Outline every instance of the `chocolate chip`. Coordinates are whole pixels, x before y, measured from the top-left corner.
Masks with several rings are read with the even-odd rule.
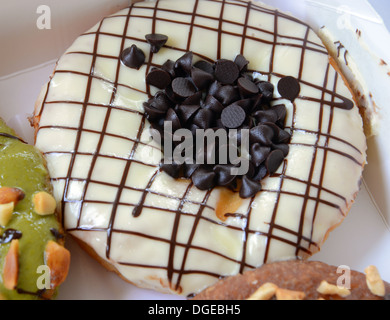
[[[240,55],[237,55],[234,61],[234,62],[238,67],[240,72],[245,72],[247,69],[247,65],[248,67],[249,62],[243,55],[239,54]]]
[[[273,109],[277,114],[277,121],[283,121],[283,123],[287,114],[287,110],[285,105],[284,104],[280,104],[272,107],[272,111]]]
[[[268,126],[263,124],[260,124],[250,130],[250,139],[251,143],[259,143],[265,146],[271,146],[273,137],[274,137],[274,130]]]
[[[145,36],[145,37],[147,41],[151,46],[151,52],[156,53],[164,46],[168,39],[168,36],[161,34],[149,34]]]
[[[204,60],[200,60],[194,64],[194,68],[195,67],[204,71],[208,73],[213,75],[214,73],[214,66],[210,63]]]
[[[257,167],[261,165],[267,158],[271,151],[271,148],[262,146],[260,143],[255,143],[254,145],[253,143],[250,149],[251,160],[254,164]]]
[[[183,101],[183,104],[188,105],[200,105],[201,103],[202,96],[202,92],[200,90],[193,95],[187,98]]]
[[[218,114],[220,114],[224,108],[224,107],[214,96],[210,95],[208,95],[205,100],[203,107],[203,108],[212,110],[214,112]]]
[[[281,150],[286,158],[289,153],[289,145],[287,144],[278,144],[274,145],[273,143],[272,148],[274,150]]]
[[[240,197],[244,199],[254,197],[262,188],[261,183],[257,181],[254,181],[245,176],[242,179],[242,184],[239,193]]]
[[[252,179],[252,180],[256,181],[260,181],[266,177],[268,172],[266,167],[264,163],[263,165],[261,165],[257,168],[255,173]]]
[[[170,164],[168,164],[162,163],[160,166],[161,170],[165,172],[170,176],[175,179],[179,178],[180,176],[182,165],[174,163]]]
[[[150,120],[154,120],[159,119],[165,115],[166,111],[159,109],[155,108],[148,103],[146,102],[144,103],[143,104],[144,110],[147,115],[147,118]]]
[[[194,172],[192,176],[192,180],[194,184],[198,189],[203,190],[203,191],[212,189],[215,185],[215,180],[216,176],[215,172],[211,171],[209,171],[203,168],[200,168]]]
[[[271,152],[268,157],[265,164],[266,164],[267,171],[271,174],[275,173],[283,162],[284,158],[284,155],[282,151],[280,150],[275,150]]]
[[[163,91],[158,91],[153,98],[149,100],[149,104],[153,107],[160,110],[165,111],[166,111],[171,107],[171,103],[169,99]]]
[[[300,86],[299,82],[296,78],[289,76],[282,78],[278,83],[278,90],[280,95],[284,98],[289,100],[293,102],[299,95],[300,91]]]
[[[55,228],[50,228],[50,231],[53,236],[54,236],[57,241],[61,240],[65,238],[65,236],[62,232]]]
[[[193,55],[193,53],[191,52],[187,52],[177,60],[176,59],[175,66],[175,74],[178,76],[185,76],[190,75],[192,67]]]
[[[243,108],[236,104],[232,104],[224,109],[222,112],[221,117],[222,123],[226,128],[230,129],[234,129],[238,128],[244,123],[246,116],[246,114]]]
[[[177,108],[177,113],[179,117],[182,121],[180,122],[185,123],[190,120],[193,116],[200,108],[200,106],[198,105],[179,105]]]
[[[277,121],[278,120],[278,116],[275,110],[271,109],[267,110],[262,110],[256,111],[253,115],[257,122],[258,123],[273,122],[273,123]]]
[[[172,79],[175,78],[175,62],[171,60],[168,59],[162,66],[161,68],[165,71],[169,73]]]
[[[197,125],[198,127],[203,129],[207,129],[211,127],[214,120],[214,115],[212,111],[208,109],[200,109],[195,115],[193,119],[193,124]]]
[[[214,79],[213,75],[209,73],[198,68],[194,68],[196,67],[192,68],[191,75],[193,81],[198,90],[202,90],[208,87],[214,80]]]
[[[252,106],[253,104],[251,99],[243,99],[235,102],[235,104],[236,104],[243,108],[246,113],[249,114],[251,112]],[[252,119],[250,118],[249,118],[250,120]]]
[[[272,83],[263,81],[257,84],[257,85],[259,88],[261,95],[262,93],[263,98],[266,102],[270,102],[272,100],[274,92],[274,87]]]
[[[170,74],[166,71],[162,69],[155,68],[150,71],[146,77],[146,84],[154,86],[160,89],[165,89],[171,82],[171,78]]]
[[[217,96],[216,95],[222,86],[220,82],[216,81],[214,81],[210,86],[208,90],[208,94],[213,96]]]
[[[280,129],[276,140],[278,144],[279,143],[283,144],[285,143],[289,143],[291,136],[286,130]]]
[[[238,79],[240,71],[239,70],[238,66],[232,61],[224,59],[223,59],[216,61],[215,72],[215,76],[217,80],[223,84],[232,84]]]
[[[188,127],[191,132],[192,132],[193,136],[197,135],[196,134],[196,130],[202,129],[200,127],[192,123],[193,124],[188,125],[190,126]]]
[[[258,110],[263,110],[264,108],[262,107],[263,101],[263,94],[260,93],[251,98],[252,100],[252,112],[254,112]]]
[[[275,123],[271,122],[264,122],[266,123],[262,123],[262,125],[268,126],[273,132],[272,142],[276,142],[276,143],[280,142],[278,140],[279,134],[282,129],[278,127]]]
[[[256,172],[256,168],[253,162],[251,161],[249,161],[248,164],[249,165],[248,168],[247,173],[245,175],[247,178],[252,179],[252,178],[255,174]]]
[[[239,99],[239,95],[238,90],[234,87],[230,85],[226,85],[221,87],[220,87],[214,95],[224,106],[230,105],[230,104]]]
[[[227,186],[233,183],[237,176],[233,175],[231,169],[232,171],[233,166],[229,165],[216,165],[213,170],[216,173],[217,185],[222,186]]]
[[[172,82],[172,89],[173,91],[178,97],[183,98],[187,98],[195,94],[196,93],[196,89],[192,82],[189,79],[180,77],[179,78],[175,78]]]
[[[173,133],[181,128],[181,124],[180,120],[178,116],[174,110],[175,109],[169,108],[166,115],[165,121],[169,121],[172,122],[172,127]]]
[[[199,164],[189,164],[185,163],[183,167],[183,176],[188,179],[191,178],[191,177],[193,174],[200,166]]]
[[[257,87],[256,84],[249,79],[244,77],[242,77],[238,79],[238,86],[240,90],[240,93],[245,97],[252,96],[258,93],[259,91],[258,85]]]
[[[4,244],[9,243],[13,240],[20,239],[22,236],[22,232],[18,230],[12,229],[6,229],[2,234],[0,240],[0,244]]]
[[[124,65],[130,68],[137,69],[138,69],[142,66],[145,61],[145,55],[142,50],[137,47],[136,45],[132,45],[132,46],[122,51],[121,56],[121,60]]]

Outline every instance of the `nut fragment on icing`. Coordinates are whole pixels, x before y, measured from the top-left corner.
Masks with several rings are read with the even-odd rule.
[[[343,298],[344,298],[350,295],[351,293],[349,289],[334,285],[330,284],[326,281],[322,281],[317,289],[317,293],[318,292],[325,295],[337,295]]]
[[[18,281],[19,265],[19,240],[12,240],[9,250],[5,258],[3,273],[3,281],[4,287],[10,290],[13,290],[16,286]]]
[[[298,291],[289,290],[287,289],[277,288],[275,295],[277,300],[302,300],[304,299],[306,295],[304,292]]]
[[[278,287],[275,284],[271,283],[265,283],[256,290],[247,300],[270,300],[275,294]]]
[[[2,226],[6,226],[10,220],[12,216],[14,209],[14,203],[12,202],[11,202],[4,204],[0,204],[0,225]]]
[[[54,214],[54,213],[56,209],[56,201],[52,195],[46,192],[42,191],[41,192],[35,193],[33,197],[34,210],[36,214],[43,215],[47,215]]]
[[[23,199],[25,195],[23,191],[17,188],[5,187],[1,187],[0,190],[0,204],[6,204],[12,202],[16,205],[18,201],[22,200]]]
[[[371,265],[372,266],[368,266],[365,270],[366,276],[366,282],[368,287],[373,294],[377,296],[384,297],[386,292],[385,291],[385,286],[383,280],[382,280],[378,270],[376,267]]]
[[[46,263],[50,270],[50,282],[51,290],[55,288],[65,281],[69,270],[70,262],[70,252],[65,248],[54,241],[49,241],[46,246],[45,251],[45,259]]]

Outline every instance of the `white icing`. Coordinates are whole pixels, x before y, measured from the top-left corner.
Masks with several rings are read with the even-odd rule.
[[[242,37],[248,4],[243,1],[228,0],[224,5],[221,42],[218,47],[218,28],[222,1],[166,0],[158,2],[156,31],[170,37],[165,47],[151,57],[144,36],[152,31],[152,18],[156,1],[136,3],[132,9],[125,9],[106,19],[79,37],[60,60],[36,113],[40,118],[36,144],[46,155],[56,198],[63,203],[65,229],[88,245],[101,257],[113,265],[126,279],[139,286],[186,295],[197,292],[214,283],[221,276],[237,274],[244,262],[246,269],[267,262],[315,253],[331,229],[342,221],[357,193],[365,159],[366,142],[358,109],[344,110],[301,98],[306,97],[331,101],[331,95],[315,88],[324,85],[328,68],[326,88],[352,100],[351,95],[341,79],[329,65],[328,56],[318,37],[306,26],[282,15],[277,18],[278,36],[274,47],[275,12],[253,5],[249,15],[245,41]],[[153,64],[160,65],[168,59],[175,60],[188,50],[211,59],[234,59],[244,42],[242,54],[250,61],[249,68],[268,78],[276,87],[281,76],[293,76],[301,80],[301,96],[293,103],[282,100],[288,109],[287,126],[293,131],[289,155],[275,176],[264,179],[263,190],[253,199],[244,199],[235,213],[243,216],[232,216],[222,223],[214,212],[222,191],[216,188],[211,193],[188,187],[189,182],[176,181],[158,170],[162,152],[151,143],[147,133],[150,124],[142,118],[142,103],[147,100],[145,79],[146,65],[137,70],[126,68],[119,60],[126,18],[130,17],[123,48],[136,44]],[[143,208],[139,217],[133,217],[132,210],[144,197]],[[190,42],[188,38],[194,5],[198,3]],[[310,41],[303,50],[305,34]],[[163,8],[175,10],[175,14],[164,12]],[[139,139],[139,127],[144,129]],[[182,23],[169,22],[175,18]],[[97,56],[93,57],[96,42]],[[271,53],[276,52],[272,64]],[[301,56],[304,62],[300,68]],[[275,98],[281,97],[276,91]]]

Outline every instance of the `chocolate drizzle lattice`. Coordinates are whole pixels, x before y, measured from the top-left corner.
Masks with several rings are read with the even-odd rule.
[[[56,194],[61,195],[65,229],[92,247],[101,257],[114,262],[123,275],[136,282],[137,269],[141,268],[161,286],[185,295],[195,292],[211,284],[222,276],[255,267],[265,262],[279,258],[279,250],[284,255],[305,257],[317,251],[327,231],[315,226],[318,221],[326,220],[330,227],[341,222],[357,188],[357,181],[352,181],[352,195],[328,177],[330,168],[325,163],[338,159],[349,162],[345,171],[359,172],[364,163],[365,154],[349,135],[340,133],[338,119],[334,116],[342,117],[353,105],[338,92],[346,93],[341,78],[328,62],[328,53],[307,25],[279,12],[242,0],[191,0],[174,2],[179,5],[174,8],[167,7],[168,0],[151,2],[141,2],[104,19],[95,27],[81,36],[65,55],[67,59],[81,59],[86,65],[71,68],[60,60],[49,85],[38,116],[41,121],[37,134],[37,142],[47,157]],[[160,150],[145,140],[145,130],[150,127],[143,111],[135,101],[146,100],[152,96],[152,88],[135,80],[144,77],[155,67],[161,67],[162,63],[152,51],[147,54],[145,64],[129,75],[120,61],[120,53],[132,44],[149,49],[145,35],[159,33],[161,28],[172,31],[164,48],[159,51],[160,56],[165,49],[172,56],[182,56],[188,50],[205,60],[231,59],[239,53],[252,62],[248,71],[260,73],[266,80],[275,84],[283,77],[292,76],[298,80],[301,90],[299,97],[288,105],[288,128],[291,132],[290,155],[301,153],[300,161],[285,159],[278,171],[268,178],[261,191],[256,196],[246,200],[233,212],[226,213],[227,220],[222,221],[215,215],[221,191],[215,189],[199,193],[191,182],[178,185],[166,184],[168,177],[158,169],[160,160],[141,155],[144,150]],[[50,84],[66,81],[70,74],[86,88],[82,96],[75,92],[61,94]],[[278,58],[284,48],[289,48],[300,61],[283,69],[284,62]],[[58,113],[57,122],[46,122],[46,114],[52,110],[65,110],[71,114],[73,122],[62,121],[62,113]],[[314,79],[310,78],[307,64],[313,65],[312,56],[319,61]],[[109,141],[128,146],[127,150],[110,151]],[[47,144],[65,137],[73,142],[56,147]],[[95,89],[105,87],[105,94],[101,100],[95,100]],[[214,49],[200,41],[206,30],[211,42]],[[100,119],[101,125],[89,123],[91,113]],[[306,111],[314,121],[307,124],[301,121]],[[120,127],[122,119],[130,119],[132,124],[127,127]],[[137,33],[135,25],[141,21],[143,28],[142,33]],[[56,163],[66,164],[66,169],[54,170]],[[94,43],[87,51],[80,42]],[[110,65],[110,72],[101,67],[104,62]],[[107,46],[108,38],[119,46]],[[265,23],[261,28],[255,22],[259,19]],[[226,238],[217,238],[220,233],[226,232]],[[80,171],[80,163],[85,165],[85,172]],[[259,52],[267,52],[267,56],[259,56]],[[276,103],[283,99],[275,95]],[[118,29],[118,25],[123,25],[122,33]],[[234,10],[234,20],[229,21]],[[227,47],[227,40],[234,44]],[[274,205],[263,206],[264,202]]]

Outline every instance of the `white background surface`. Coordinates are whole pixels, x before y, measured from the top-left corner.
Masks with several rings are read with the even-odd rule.
[[[97,22],[104,13],[110,13],[128,4],[129,0],[100,0],[82,1],[70,0],[66,2],[55,0],[46,1],[52,10],[53,19],[51,30],[37,30],[36,25],[37,14],[36,9],[42,2],[35,0],[17,0],[7,2],[6,10],[0,12],[0,90],[0,115],[26,139],[32,143],[32,131],[27,122],[26,116],[32,113],[34,103],[41,87],[47,80],[53,69],[55,61],[77,35],[83,32]],[[386,175],[390,168],[384,153],[387,149],[387,139],[382,132],[378,139],[369,141],[369,146],[371,151],[363,185],[355,204],[345,222],[332,233],[319,254],[315,255],[313,259],[336,265],[345,265],[362,272],[367,265],[376,264],[383,278],[390,282],[390,231],[386,219],[390,220],[389,189],[389,180]],[[67,245],[73,255],[69,277],[60,290],[59,299],[182,299],[175,296],[168,296],[146,290],[136,288],[126,283],[113,273],[108,272],[81,250],[73,240],[68,238]],[[390,63],[390,41],[383,41],[384,37],[389,37],[380,17],[362,0],[327,1],[309,0],[263,0],[267,3],[291,12],[318,27],[326,21],[335,24],[338,18],[347,12],[328,8],[347,8],[353,23],[357,23],[362,30],[367,30],[368,40],[372,49]],[[372,4],[388,19],[390,10],[390,0],[371,0]],[[308,6],[309,2],[321,2],[329,7]],[[390,101],[388,89],[381,89],[386,102]],[[384,127],[390,127],[389,117],[384,122]],[[313,10],[317,10],[322,15],[312,14]]]
[[[369,2],[382,18],[384,21],[384,23],[388,30],[390,30],[390,1],[388,0],[369,0]]]

